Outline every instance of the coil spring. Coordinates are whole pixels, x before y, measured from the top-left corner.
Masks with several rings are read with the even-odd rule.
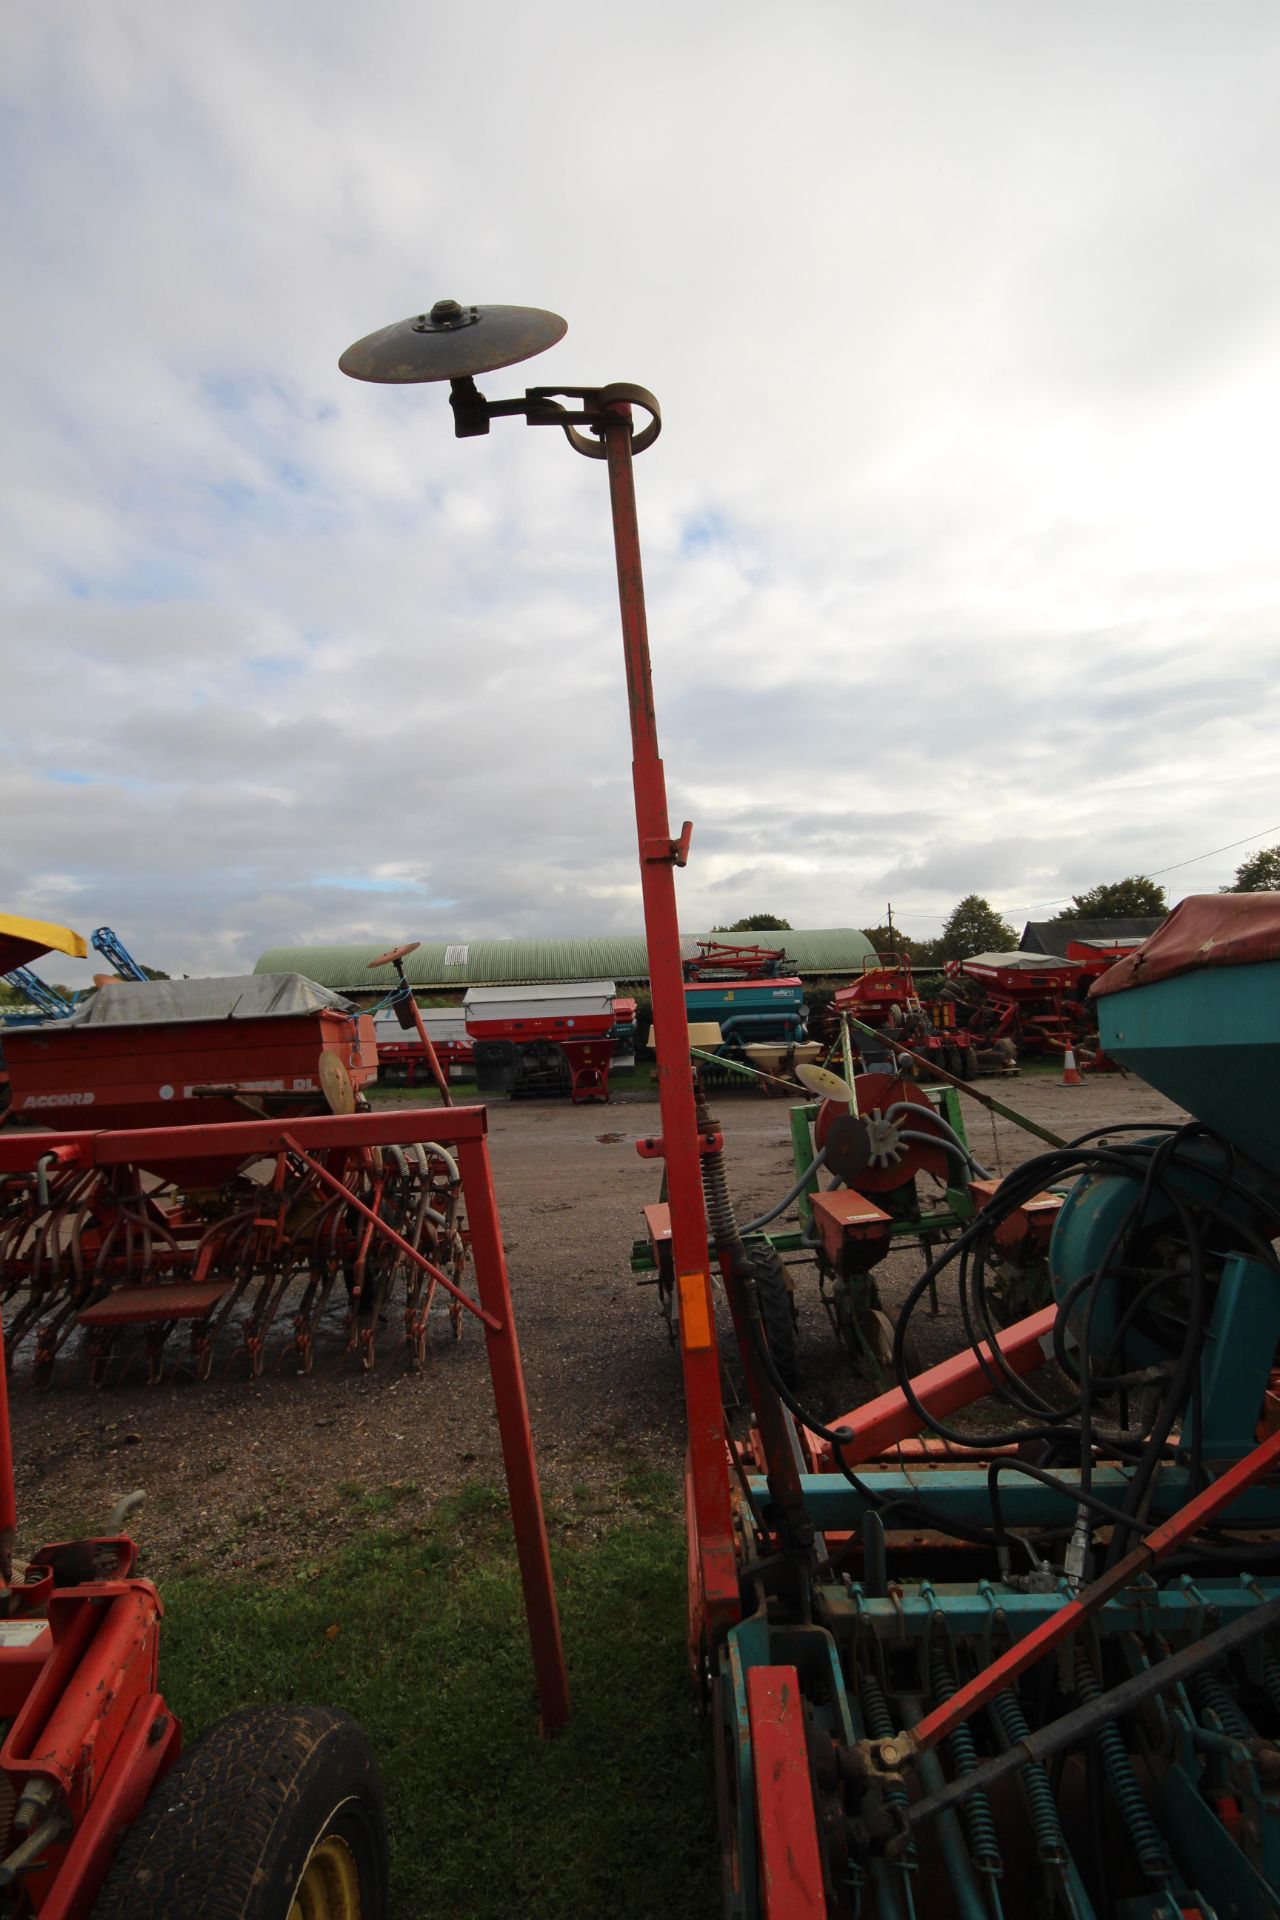
[[[1167,1880],[1172,1870],[1164,1844],[1139,1787],[1126,1745],[1115,1723],[1108,1720],[1099,1727],[1096,1736],[1113,1796],[1129,1834],[1140,1868],[1150,1879]],[[1095,1701],[1102,1692],[1089,1652],[1077,1643],[1074,1660],[1076,1687],[1082,1702]]]
[[[878,1679],[868,1668],[862,1667],[859,1673],[859,1696],[865,1721],[871,1738],[878,1740],[894,1738],[895,1729]],[[904,1787],[890,1786],[885,1789],[885,1801],[905,1810],[908,1804],[908,1796]],[[914,1866],[918,1857],[915,1843],[911,1841],[900,1856],[903,1866]]]
[[[1000,1876],[1003,1870],[993,1815],[986,1794],[978,1790],[963,1803],[962,1813],[972,1858],[980,1871],[991,1876]],[[939,1635],[934,1635],[930,1653],[930,1676],[935,1695],[942,1703],[951,1698],[957,1689],[949,1651]],[[957,1776],[968,1775],[978,1767],[978,1757],[971,1730],[966,1723],[960,1723],[948,1737],[948,1750]]]
[[[1210,1710],[1215,1714],[1224,1733],[1243,1742],[1251,1737],[1251,1731],[1219,1674],[1204,1672],[1194,1677],[1192,1684],[1193,1695],[1200,1711]]]
[[[733,1243],[739,1237],[734,1207],[729,1193],[723,1154],[719,1150],[702,1156],[701,1164],[703,1189],[709,1227],[712,1241],[718,1247]]]
[[[1280,1716],[1280,1664],[1269,1646],[1264,1646],[1262,1661],[1262,1674],[1264,1690],[1273,1712]]]
[[[1026,1793],[1037,1852],[1043,1865],[1063,1866],[1068,1858],[1051,1787],[1043,1766],[1036,1761],[1021,1767],[1019,1775]],[[1007,1690],[995,1696],[991,1706],[1011,1747],[1030,1737],[1029,1729],[1015,1694]]]

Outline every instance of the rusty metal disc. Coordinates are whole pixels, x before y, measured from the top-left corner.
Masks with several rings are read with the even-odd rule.
[[[841,1111],[832,1118],[825,1134],[824,1147],[828,1172],[856,1188],[859,1177],[870,1163],[871,1143],[867,1125],[857,1116]]]
[[[461,379],[511,365],[537,355],[557,343],[567,333],[567,321],[548,310],[503,306],[465,306],[454,300],[440,300],[432,308],[367,335],[350,346],[339,359],[340,370],[354,378],[377,383],[398,384]]]
[[[394,948],[367,962],[367,966],[370,970],[393,964],[419,949],[420,942],[414,941]]]
[[[325,1049],[319,1056],[318,1077],[320,1086],[330,1110],[336,1114],[350,1115],[356,1111],[356,1094],[349,1070],[338,1054]]]
[[[855,1076],[853,1095],[856,1101],[858,1125],[865,1130],[869,1149],[868,1162],[852,1180],[858,1191],[868,1194],[895,1190],[922,1172],[944,1180],[948,1171],[948,1161],[943,1145],[933,1146],[932,1139],[939,1138],[938,1118],[927,1096],[914,1082],[901,1075],[863,1073]],[[849,1092],[842,1086],[841,1100],[829,1099],[820,1107],[814,1126],[814,1144],[822,1149],[848,1114]],[[890,1121],[884,1118],[890,1106],[910,1109]],[[929,1140],[900,1138],[905,1133],[929,1136]]]

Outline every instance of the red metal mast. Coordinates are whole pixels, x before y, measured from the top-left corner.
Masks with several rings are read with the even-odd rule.
[[[659,1096],[679,1312],[680,1347],[690,1434],[686,1483],[692,1551],[699,1553],[709,1635],[739,1617],[728,1480],[724,1468],[725,1436],[692,1067],[690,1062],[674,870],[686,863],[692,824],[686,822],[677,841],[671,835],[663,765],[658,745],[634,485],[630,404],[620,401],[605,405],[603,430],[608,466],[633,752],[632,772],[656,1049]]]

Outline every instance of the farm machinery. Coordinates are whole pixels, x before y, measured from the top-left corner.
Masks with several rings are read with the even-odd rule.
[[[953,1076],[972,1081],[982,1067],[998,1072],[1015,1058],[1014,1044],[1001,1035],[985,1036],[971,1030],[961,1019],[956,1001],[948,996],[927,1002],[918,992],[909,956],[903,952],[865,956],[859,974],[847,985],[836,990],[830,1006],[837,1025],[846,1014],[879,1033],[879,1041],[862,1032],[856,1046],[863,1066],[872,1071],[893,1063],[894,1050],[904,1045]]]
[[[85,958],[88,950],[82,937],[71,929],[21,916],[0,915],[0,980],[23,995],[23,1006],[0,1013],[0,1124],[10,1100],[10,1080],[2,1044],[2,1034],[46,1020],[66,1017],[74,1010],[73,1003],[33,971],[29,963],[54,950],[75,958]]]
[[[401,1081],[412,1088],[420,1077],[429,1085],[433,1078],[424,1049],[413,1028],[406,1030],[396,1012],[389,1010],[373,1014],[378,1055],[379,1082]],[[429,1008],[422,1009],[422,1017],[442,1072],[452,1081],[454,1077],[474,1070],[474,1048],[466,1027],[465,1015],[461,1008]]]
[[[469,998],[470,1006],[426,1007],[421,1014],[445,1076],[477,1075],[477,1050],[485,1057],[482,1091],[558,1095],[567,1093],[579,1101],[607,1093],[608,1069],[633,1067],[636,1041],[636,999],[613,996],[607,1009],[591,1006],[592,1026],[579,1040],[591,1049],[584,1060],[582,1044],[575,1045],[567,1024],[576,1018],[564,1005],[550,1006],[539,987],[522,994],[517,988],[501,990],[497,1002]],[[396,1012],[374,1013],[380,1080],[402,1079],[412,1087],[419,1073],[430,1080],[430,1071],[420,1041],[407,1035]],[[527,1026],[531,1020],[544,1023],[531,1037]],[[607,1031],[600,1015],[608,1011]],[[608,1040],[608,1052],[599,1042]]]
[[[1081,1053],[1097,1032],[1088,1003],[1089,989],[1105,967],[1051,956],[1016,951],[1007,953],[986,953],[946,963],[947,986],[978,1047],[1011,1047],[1018,1056],[1061,1056],[1069,1050]],[[1088,1046],[1090,1059],[1096,1049]]]
[[[434,1309],[445,1307],[456,1339],[468,1304],[463,1285],[468,1240],[458,1160],[430,1129],[400,1138],[373,1136],[357,1108],[377,1069],[372,1019],[297,974],[236,979],[105,983],[69,1018],[12,1032],[7,1043],[13,1097],[0,1143],[0,1285],[9,1355],[30,1337],[34,1380],[46,1386],[76,1334],[95,1385],[133,1357],[132,1335],[140,1334],[147,1377],[158,1380],[172,1334],[186,1325],[190,1370],[207,1378],[220,1344],[238,1351],[251,1377],[261,1374],[278,1324],[286,1329],[278,1360],[310,1372],[336,1290],[343,1351],[372,1367],[378,1328],[399,1302],[403,1345],[413,1366],[424,1364]],[[296,1124],[298,1136],[258,1154],[261,1125]],[[308,1146],[304,1128],[322,1115],[321,1150]]]
[[[722,1137],[697,1090],[689,1054],[673,875],[687,861],[692,826],[669,827],[650,672],[631,461],[660,431],[657,401],[635,386],[532,388],[512,401],[488,402],[473,377],[546,349],[566,331],[558,315],[445,301],[350,348],[341,363],[355,377],[392,383],[449,380],[457,434],[485,435],[496,416],[562,428],[575,450],[608,462],[632,736],[638,846],[651,968],[662,1133],[640,1147],[666,1164],[672,1278],[687,1412],[688,1646],[717,1761],[725,1912],[733,1920],[1066,1916],[1071,1920],[1216,1920],[1280,1913],[1280,1432],[1272,1383],[1280,1335],[1280,1135],[1275,1098],[1280,901],[1252,895],[1209,899],[1107,975],[1098,998],[1106,1049],[1194,1115],[1185,1125],[1110,1130],[1053,1149],[1007,1177],[921,1274],[893,1331],[894,1386],[833,1423],[806,1409],[778,1366],[757,1254],[733,1207]],[[1001,1329],[993,1320],[987,1282],[1000,1238],[1051,1184],[1068,1185],[1049,1243],[1053,1302]],[[906,1365],[910,1317],[932,1284],[955,1280],[969,1346],[923,1374]],[[729,1428],[719,1382],[717,1290],[748,1382],[752,1427],[745,1438]],[[874,1163],[881,1129],[839,1098],[850,1157]]]
[[[797,1066],[817,1060],[823,1049],[806,1034],[806,1005],[802,980],[788,972],[786,951],[706,940],[697,942],[697,953],[683,961],[686,1011],[691,1035],[697,1037],[704,1084],[717,1087],[741,1085],[746,1078],[768,1094],[781,1079],[793,1083]]]
[[[508,1092],[515,1098],[569,1092],[573,1104],[609,1100],[608,1077],[616,1046],[616,987],[613,981],[583,981],[469,989],[464,1002],[467,1030],[473,1045],[478,1087],[481,1092]]]
[[[228,1715],[183,1754],[180,1725],[159,1689],[160,1600],[152,1583],[136,1576],[136,1547],[116,1523],[102,1537],[43,1545],[15,1569],[16,1510],[5,1369],[0,1370],[0,1913],[53,1920],[131,1920],[144,1913],[185,1920],[216,1910],[251,1920],[386,1920],[386,1823],[376,1761],[361,1729],[345,1715],[314,1707],[271,1707]],[[212,1096],[213,1118],[171,1126],[118,1123],[128,1109],[145,1104],[145,1053],[103,1107],[76,1107],[76,1119],[108,1119],[105,1127],[0,1135],[0,1200],[7,1236],[29,1202],[45,1212],[43,1260],[55,1263],[68,1235],[81,1234],[80,1280],[148,1247],[156,1267],[142,1290],[160,1297],[206,1285],[218,1258],[242,1274],[265,1245],[277,1276],[286,1264],[282,1229],[326,1262],[367,1239],[450,1293],[483,1325],[525,1599],[542,1724],[561,1727],[570,1709],[558,1614],[482,1109],[306,1112],[297,1086],[256,1088],[264,1113],[221,1112],[234,1099],[228,1084]],[[392,1205],[376,1170],[405,1169],[416,1186],[447,1161],[466,1207],[478,1298],[465,1297],[427,1255],[411,1211]],[[314,1041],[345,1065],[352,1022],[333,1009],[274,1016],[307,1042],[306,1073],[346,1088],[350,1078],[318,1065]],[[254,1202],[226,1221],[232,1244],[201,1263],[213,1241],[209,1197],[227,1169],[260,1169]],[[284,1053],[280,1045],[256,1050],[243,1029],[224,1047],[205,1047],[204,1067]],[[184,1200],[161,1207],[149,1176],[176,1181]],[[77,1214],[93,1212],[99,1222],[93,1259]],[[179,1031],[188,1071],[198,1056],[190,1026]],[[254,976],[279,996],[279,978]]]
[[[755,1263],[757,1289],[769,1303],[772,1353],[790,1386],[797,1384],[795,1277],[811,1265],[832,1329],[855,1363],[882,1387],[892,1375],[893,1323],[880,1297],[875,1271],[892,1252],[917,1247],[928,1262],[949,1238],[967,1226],[998,1185],[971,1152],[959,1090],[963,1082],[930,1081],[928,1056],[901,1057],[888,1072],[855,1072],[846,1080],[824,1068],[800,1065],[799,1077],[817,1096],[789,1108],[793,1181],[779,1203],[742,1227]],[[1047,1243],[1062,1196],[1044,1192],[1029,1198],[994,1246],[987,1291],[992,1311],[1000,1325],[1048,1299]],[[678,1314],[669,1205],[663,1199],[644,1208],[645,1235],[631,1246],[631,1267],[643,1283],[654,1282],[672,1342],[677,1338]],[[930,1290],[931,1309],[939,1311],[936,1289]]]

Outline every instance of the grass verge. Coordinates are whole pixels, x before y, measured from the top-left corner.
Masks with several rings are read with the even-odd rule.
[[[684,1651],[684,1541],[669,1485],[645,1474],[625,1483],[622,1498],[589,1542],[562,1540],[553,1549],[574,1707],[570,1728],[552,1740],[540,1739],[511,1528],[503,1495],[475,1485],[440,1503],[425,1524],[409,1531],[375,1530],[333,1560],[281,1585],[200,1575],[176,1580],[166,1588],[162,1685],[190,1737],[232,1708],[275,1701],[320,1701],[349,1710],[363,1722],[379,1754],[389,1806],[395,1920],[438,1914],[456,1920],[556,1920],[568,1913],[642,1920],[709,1920],[719,1905],[709,1735],[696,1715]]]

